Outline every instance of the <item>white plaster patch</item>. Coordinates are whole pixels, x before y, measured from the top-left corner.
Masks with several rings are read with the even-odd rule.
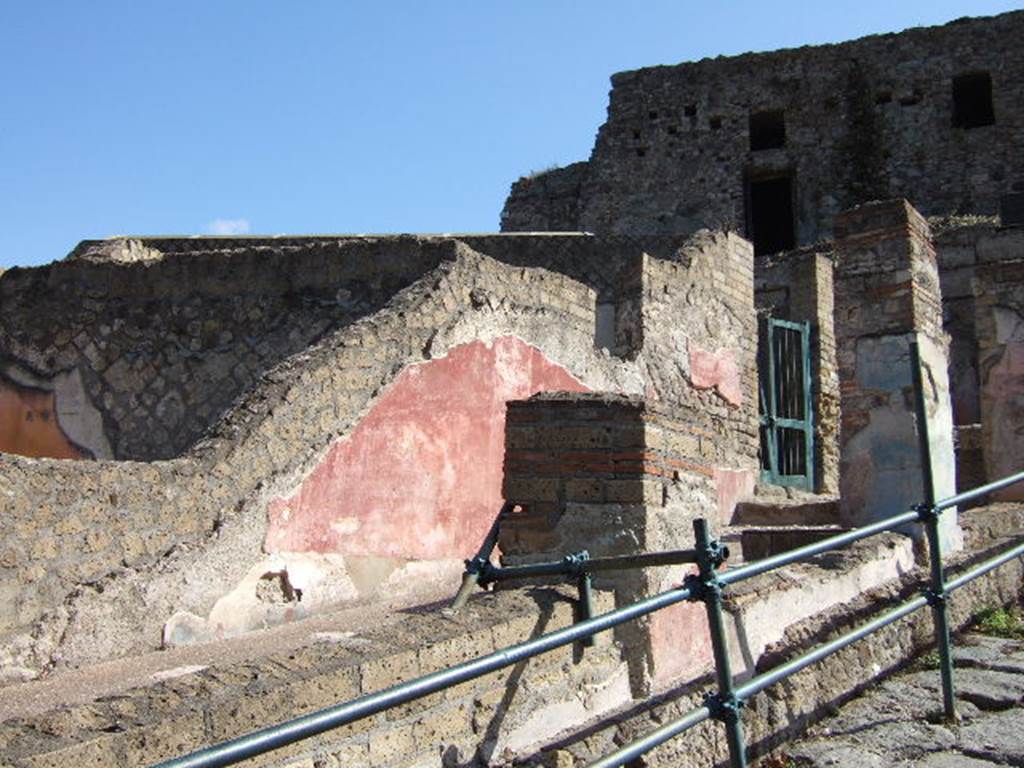
[[[582,694],[578,691],[562,689],[569,699],[559,702],[553,702],[536,710],[523,722],[499,739],[495,754],[525,754],[564,731],[577,728],[582,724],[631,700],[631,696],[626,665],[623,663],[616,667],[606,680],[602,691]]]
[[[361,528],[361,522],[359,518],[355,516],[344,516],[337,519],[331,523],[331,528],[340,535],[350,535],[355,533]],[[282,516],[282,519],[287,520],[287,516]]]
[[[166,624],[164,630],[164,645],[184,645],[235,636],[298,619],[323,608],[358,599],[359,593],[348,574],[343,556],[331,554],[303,553],[280,553],[264,557],[252,566],[242,579],[218,599],[205,619],[186,612],[177,612]],[[267,576],[287,583],[290,591],[277,601],[271,602],[261,599],[260,592]]]
[[[347,646],[357,646],[370,644],[372,641],[366,638],[359,637],[353,631],[325,631],[312,634],[314,642],[328,644],[333,644]]]
[[[154,682],[159,682],[199,672],[207,668],[205,665],[186,665],[156,672],[150,676],[150,680]]]
[[[784,570],[780,574],[790,579],[789,584],[759,594],[730,615],[730,655],[737,661],[733,672],[744,680],[753,675],[753,667],[768,646],[782,641],[787,628],[809,617],[854,599],[861,594],[898,578],[914,568],[913,542],[909,539],[900,539],[891,547],[881,547],[848,571],[824,572],[812,578],[795,578]]]

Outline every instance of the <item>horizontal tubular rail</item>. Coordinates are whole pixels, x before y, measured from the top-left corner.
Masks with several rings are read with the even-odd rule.
[[[666,724],[635,741],[622,747],[616,751],[592,763],[588,764],[587,768],[617,768],[639,757],[654,748],[668,741],[675,736],[705,721],[712,716],[709,707],[703,706],[689,712],[681,717]]]
[[[562,561],[489,568],[481,578],[481,582],[488,582],[544,575],[573,575],[583,572],[592,572],[696,563],[696,551],[691,549],[641,554],[575,560],[571,562]]]
[[[928,601],[924,596],[919,596],[903,603],[870,621],[831,641],[752,679],[736,688],[735,695],[743,701],[779,681],[836,652],[878,630],[928,605]]]
[[[798,657],[748,681],[735,689],[735,694],[739,700],[745,700],[769,687],[886,626],[895,622],[928,605],[927,597],[919,596],[903,603],[843,635]],[[709,718],[711,714],[706,706],[694,710],[591,764],[586,768],[611,768],[623,765],[677,735]],[[957,589],[1017,557],[1024,556],[1024,541],[1003,553],[982,563],[946,584],[947,593]]]
[[[233,764],[358,720],[451,686],[480,677],[493,671],[582,639],[690,598],[692,592],[684,587],[663,592],[636,603],[472,660],[342,704],[336,705],[157,765],[153,768],[211,768]]]
[[[936,511],[940,511],[980,497],[1022,481],[1024,481],[1024,472],[1019,472],[988,484],[972,489],[937,502],[935,506]]]
[[[725,585],[736,583],[789,564],[800,561],[821,553],[840,548],[865,538],[920,520],[920,514],[916,510],[906,512],[854,530],[827,538],[789,551],[721,572],[718,577],[720,584]]]
[[[993,570],[1015,558],[1024,555],[1024,543],[1020,543],[1008,550],[984,562],[946,583],[946,591],[950,592],[964,586],[971,581]]]

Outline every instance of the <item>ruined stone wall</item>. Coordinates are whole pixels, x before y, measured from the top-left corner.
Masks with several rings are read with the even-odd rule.
[[[454,616],[427,609],[406,612],[399,621],[320,636],[297,648],[239,662],[216,661],[206,668],[176,668],[150,678],[145,684],[94,700],[7,720],[0,725],[0,751],[11,768],[70,765],[114,766],[151,764],[456,664],[570,624],[575,618],[572,590],[531,588],[474,597],[463,611]],[[643,702],[631,695],[619,645],[604,633],[593,648],[565,647],[261,757],[258,764],[270,767],[368,765],[378,767],[586,764],[699,705],[714,683],[706,673],[665,688]],[[843,573],[853,576],[864,551],[829,555],[827,562],[790,567],[729,590],[726,617],[759,634],[763,629],[749,620],[752,607],[767,610],[803,605],[810,615],[793,624],[775,614],[777,644],[749,646],[749,631],[732,650],[734,663],[761,672],[857,625],[892,602],[918,594],[926,571],[913,568],[875,590],[827,607],[817,602],[816,586]],[[883,674],[899,668],[911,656],[934,645],[934,632],[929,611],[923,609],[756,696],[741,712],[751,757],[765,754],[783,739],[796,735]],[[1022,566],[1016,560],[954,594],[949,617],[953,628],[963,627],[981,605],[1019,601]],[[676,738],[644,758],[649,765],[696,768],[727,757],[721,724],[710,722]],[[974,563],[1009,545],[1021,522],[1019,511],[1003,507],[978,520],[980,536],[970,536]],[[892,536],[882,536],[880,550],[865,562],[871,569],[892,558]],[[595,593],[596,609],[602,613],[612,606],[607,594]],[[950,563],[954,573],[964,564]]]
[[[516,205],[507,207],[502,211],[501,230],[509,232],[543,232],[574,231],[578,229],[581,186],[587,175],[587,163],[579,162],[563,168],[552,169],[520,179],[516,185]]]
[[[46,765],[138,766],[147,765],[379,690],[572,624],[576,608],[564,593],[551,589],[504,594],[487,601],[475,601],[457,617],[442,617],[437,611],[421,610],[405,615],[402,620],[242,664],[220,664],[199,671],[187,670],[172,679],[95,703],[68,708],[33,720],[11,721],[0,726],[0,751],[11,768]],[[629,687],[619,651],[605,632],[591,648],[565,647],[271,754],[258,763],[267,766],[310,766],[314,755],[318,765],[399,768],[416,766],[497,765],[514,756],[538,750],[560,733],[629,701]],[[607,595],[595,592],[595,607],[602,612],[612,608]]]
[[[814,430],[815,491],[825,494],[837,494],[839,478],[839,391],[834,320],[833,252],[816,250],[785,253],[774,259],[759,259],[755,261],[755,300],[759,314],[779,319],[810,323],[811,334],[810,343]]]
[[[175,457],[194,443],[263,373],[327,335],[379,310],[395,293],[437,266],[451,247],[452,238],[397,236],[374,238],[339,237],[142,239],[83,242],[67,260],[39,268],[9,270],[0,282],[0,375],[12,390],[36,389],[54,395],[54,424],[80,452],[97,458],[150,460]],[[590,318],[592,334],[596,300],[613,307],[617,300],[616,272],[641,248],[661,257],[671,257],[681,239],[602,240],[577,234],[557,237],[469,236],[460,240],[511,265],[552,270],[575,279],[596,293],[577,300],[551,292],[552,303],[576,301],[578,319]],[[33,452],[31,441],[23,438],[23,453]],[[19,452],[15,443],[4,449]]]
[[[1024,229],[1017,227],[1000,227],[994,220],[938,222],[935,245],[939,262],[945,331],[950,335],[950,371],[955,423],[961,425],[980,423],[978,351],[978,341],[975,329],[975,308],[972,282],[978,266],[1024,258]]]
[[[728,462],[719,466],[752,471],[757,465],[757,323],[754,308],[752,248],[748,242],[735,235],[704,233],[693,236],[672,260],[644,257],[641,290],[642,355],[638,359],[646,373],[651,396],[708,415],[717,426],[717,434]]]
[[[195,240],[83,242],[69,260],[38,268],[8,270],[0,281],[0,349],[10,368],[28,369],[43,382],[72,372],[82,380],[83,404],[103,419],[98,442],[109,447],[91,451],[100,458],[151,460],[178,456],[218,420],[237,397],[251,388],[265,371],[329,333],[381,308],[394,293],[440,263],[447,247],[442,241],[424,242],[414,238],[265,240],[203,238]],[[58,406],[65,393],[57,391]],[[131,250],[136,260],[123,256]]]
[[[164,641],[243,631],[286,617],[273,615],[289,609],[295,617],[340,599],[355,599],[379,586],[382,579],[422,555],[411,553],[363,579],[335,546],[315,547],[273,538],[275,505],[290,498],[322,463],[334,442],[347,436],[397,384],[408,365],[442,359],[474,342],[488,344],[506,334],[542,345],[596,387],[642,389],[639,377],[619,370],[595,351],[593,308],[572,310],[574,291],[584,298],[591,290],[559,274],[503,266],[455,242],[446,243],[444,264],[411,288],[396,295],[387,308],[334,333],[263,375],[257,388],[235,406],[207,437],[181,457],[164,463],[31,461],[12,456],[1,456],[0,487],[8,501],[0,534],[0,569],[5,667],[38,671],[49,664],[74,663],[152,647]],[[480,518],[432,555],[453,569],[477,543],[500,502],[500,453],[493,460],[477,455],[474,461],[497,465],[489,474],[496,496]],[[262,575],[276,572],[292,579],[311,571],[318,576],[304,586],[302,605],[261,605],[257,597]],[[420,516],[448,516],[443,498],[420,510]],[[377,533],[384,539],[412,521],[392,521]],[[448,473],[453,484],[466,475],[464,467]],[[412,450],[399,467],[417,468]],[[324,515],[332,508],[330,498],[320,501]]]
[[[613,76],[607,122],[602,126],[584,173],[579,164],[515,183],[504,208],[503,229],[539,228],[557,212],[579,210],[572,228],[598,232],[689,232],[703,226],[731,228],[751,234],[751,183],[785,179],[775,196],[782,217],[791,206],[796,245],[831,237],[833,216],[852,205],[875,199],[904,196],[926,215],[955,212],[995,214],[1002,196],[1024,190],[1024,52],[1017,43],[1024,35],[1024,13],[1016,12],[990,18],[959,20],[941,27],[915,29],[841,44],[753,54],[624,72]],[[954,88],[986,90],[985,73],[991,92],[991,115],[979,114],[974,121],[954,104]],[[580,191],[575,205],[566,198],[577,184]]]
[[[465,556],[474,551],[500,505],[505,402],[551,388],[650,394],[666,402],[725,408],[722,430],[748,446],[738,471],[751,466],[757,449],[751,406],[753,342],[741,323],[753,321],[752,299],[745,305],[749,320],[731,320],[713,286],[694,277],[730,253],[749,255],[749,248],[735,237],[706,235],[689,244],[668,240],[640,250],[627,239],[615,243],[574,235],[478,238],[426,240],[419,255],[399,238],[395,266],[438,262],[438,266],[388,300],[384,308],[331,331],[266,372],[199,441],[174,460],[141,463],[32,461],[8,455],[0,457],[0,488],[8,502],[0,536],[0,644],[7,673],[30,677],[52,666],[82,663],[155,647],[231,635],[316,612],[329,605],[418,589],[417,597],[437,595],[453,582]],[[682,303],[661,285],[649,306],[667,301],[708,354],[703,367],[693,367],[685,333],[649,357],[642,346],[619,358],[600,343],[602,307],[637,328],[645,321],[633,302],[616,302],[615,275],[640,262],[653,274],[665,271],[691,304]],[[156,261],[102,263],[92,270],[126,269],[124,284],[141,294]],[[706,308],[719,316],[727,353],[699,328]],[[333,245],[357,254],[385,246],[375,242]],[[85,267],[70,262],[43,270],[48,278]],[[676,259],[663,268],[647,249]],[[737,386],[744,389],[742,406],[729,403]],[[23,315],[8,326],[31,327]],[[692,264],[690,278],[679,272],[683,262]],[[494,250],[497,260],[473,248]]]
[[[995,480],[1024,469],[1024,411],[1021,406],[1021,396],[1024,391],[1024,259],[978,265],[975,270],[974,287],[975,328],[978,344],[979,394],[981,418],[981,444],[987,480]],[[1012,487],[1001,492],[1001,497],[1016,499],[1024,497],[1019,488]]]

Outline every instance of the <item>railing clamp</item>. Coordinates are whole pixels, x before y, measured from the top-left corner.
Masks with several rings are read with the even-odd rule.
[[[707,602],[710,600],[720,599],[722,592],[722,586],[718,579],[716,574],[712,573],[711,578],[706,579],[700,574],[692,574],[688,575],[684,578],[683,585],[690,593],[688,600],[691,602]]]
[[[919,520],[923,523],[927,523],[939,520],[940,511],[934,506],[923,503],[913,505],[912,509],[919,515]]]
[[[729,548],[717,540],[711,540],[705,548],[698,550],[698,563],[706,563],[712,568],[718,569],[729,557]]]
[[[929,606],[935,608],[940,607],[945,605],[947,601],[947,593],[943,591],[939,592],[931,589],[924,589],[922,592],[923,597],[925,598]]]
[[[704,704],[709,710],[712,718],[719,721],[729,723],[738,721],[740,717],[740,712],[744,705],[744,701],[732,694],[726,695],[716,692],[707,692],[704,696]]]
[[[478,583],[483,586],[494,580],[492,572],[494,567],[488,558],[476,557],[464,561],[466,566],[465,573],[468,575],[476,575]]]
[[[589,551],[585,550],[563,556],[563,562],[570,571],[571,575],[579,576],[585,573],[584,563],[590,559]]]

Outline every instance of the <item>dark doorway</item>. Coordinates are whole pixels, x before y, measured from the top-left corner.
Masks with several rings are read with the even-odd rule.
[[[755,255],[765,255],[795,248],[795,229],[793,209],[793,191],[792,176],[786,175],[760,179],[751,179],[748,183],[748,233],[754,244]]]
[[[988,72],[959,75],[953,79],[953,126],[967,129],[991,125],[995,123],[992,99],[992,81]]]

